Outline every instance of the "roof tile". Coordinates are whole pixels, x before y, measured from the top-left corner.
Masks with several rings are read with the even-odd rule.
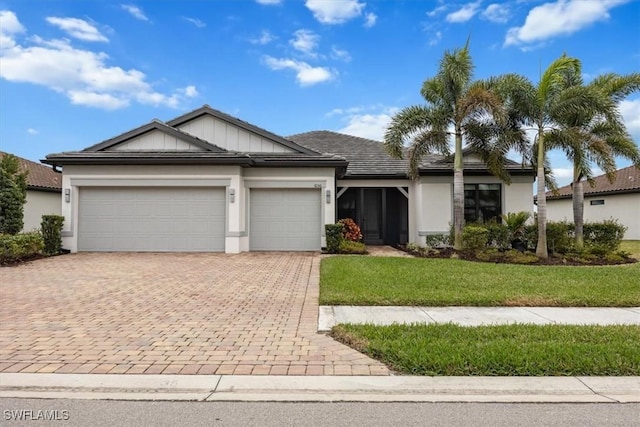
[[[29,189],[35,189],[56,190],[61,191],[62,174],[55,171],[50,167],[16,156],[19,160],[21,171],[28,171],[27,182]],[[0,159],[8,153],[0,152]]]

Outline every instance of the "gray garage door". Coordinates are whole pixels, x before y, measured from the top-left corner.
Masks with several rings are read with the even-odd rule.
[[[79,200],[78,249],[84,251],[224,251],[225,229],[225,192],[223,188],[139,187],[85,187],[80,190]]]
[[[250,189],[250,250],[289,250],[312,251],[320,250],[321,244],[321,192],[316,189]]]

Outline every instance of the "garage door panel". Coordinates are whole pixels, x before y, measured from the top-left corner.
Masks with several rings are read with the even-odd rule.
[[[250,195],[250,250],[310,250],[315,251],[320,249],[321,215],[321,194],[319,190],[313,189],[252,189]]]
[[[81,188],[79,202],[79,229],[78,246],[80,251],[224,251],[225,230],[226,226],[225,213],[225,193],[223,188],[206,188],[116,187]]]

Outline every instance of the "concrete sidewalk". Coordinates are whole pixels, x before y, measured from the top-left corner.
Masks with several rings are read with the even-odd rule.
[[[442,402],[512,402],[623,403],[640,402],[640,377],[425,377],[403,376],[375,377],[353,376],[336,377],[318,376],[287,376],[183,375],[54,374],[39,374],[1,373],[0,378],[0,397],[92,399],[113,400],[180,400],[203,401],[301,401]]]
[[[627,324],[640,325],[640,307],[619,308],[545,307],[411,307],[389,306],[319,306],[318,330],[322,332],[328,331],[337,324],[344,323],[387,325],[395,323],[453,323],[466,326],[524,323],[541,325],[547,324],[604,325]]]

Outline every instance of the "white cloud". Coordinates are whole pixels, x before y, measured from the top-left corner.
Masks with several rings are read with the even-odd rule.
[[[138,7],[134,5],[121,4],[121,8],[129,13],[134,17],[137,19],[144,21],[149,21],[148,17],[145,15],[141,8]]]
[[[126,107],[130,104],[129,99],[107,93],[91,92],[93,91],[76,90],[72,89],[67,92],[67,95],[73,104],[88,106],[109,110],[114,110]]]
[[[15,46],[15,42],[13,38],[14,35],[25,32],[25,29],[18,20],[16,15],[11,11],[4,10],[0,12],[0,49],[11,48]]]
[[[22,27],[14,14],[10,12],[2,15],[2,22],[0,26],[0,37],[3,41],[3,48],[0,52],[0,77],[10,82],[27,83],[43,86],[65,95],[75,104],[108,109],[124,108],[132,101],[144,104],[177,107],[182,97],[181,93],[165,94],[155,91],[142,72],[134,69],[125,70],[117,66],[108,65],[109,57],[106,53],[74,48],[68,40],[45,40],[36,35],[29,38],[31,45],[22,45],[14,38]],[[3,25],[7,17],[10,25]]]
[[[192,98],[198,96],[199,94],[195,86],[191,85],[189,85],[183,89],[183,92],[186,97]]]
[[[200,19],[188,17],[183,17],[184,20],[191,23],[192,24],[198,28],[202,28],[206,27],[206,23],[200,20]]]
[[[482,18],[495,23],[505,23],[509,21],[510,15],[510,11],[508,6],[504,4],[493,3],[488,6],[481,14]]]
[[[365,16],[365,25],[364,23],[365,28],[369,28],[374,27],[377,21],[377,15],[376,15],[373,13],[367,13]]]
[[[627,129],[634,139],[638,145],[640,142],[640,99],[628,100],[628,99],[620,102],[619,107],[620,112],[625,122]]]
[[[255,44],[261,45],[265,45],[276,39],[276,37],[266,30],[263,30],[258,38],[253,39],[249,40],[250,43]]]
[[[108,41],[107,37],[101,34],[99,30],[92,24],[82,19],[74,18],[47,17],[46,21],[64,31],[71,36],[84,41],[104,42]]]
[[[469,21],[477,12],[481,4],[481,0],[466,4],[458,10],[454,12],[449,13],[446,17],[446,21],[452,23],[463,23]]]
[[[447,9],[447,6],[445,5],[441,5],[428,12],[426,12],[426,15],[429,17],[433,17],[443,12]]]
[[[592,0],[588,1],[578,0],[560,0],[535,7],[529,11],[523,26],[510,28],[507,33],[504,46],[533,43],[543,41],[561,35],[570,35],[596,22],[609,19],[609,10],[617,6],[628,2],[630,0]]]
[[[327,117],[338,116],[342,116],[340,120],[346,123],[338,132],[379,141],[382,141],[387,128],[394,114],[398,112],[398,108],[378,105],[372,105],[370,106],[364,106],[352,107],[345,109],[335,109],[326,114]]]
[[[334,73],[329,69],[322,67],[313,67],[306,62],[298,61],[291,59],[281,59],[265,56],[264,59],[265,64],[272,70],[277,70],[290,69],[296,71],[296,79],[301,86],[309,86],[330,80],[334,77]]]
[[[366,3],[360,3],[356,0],[306,0],[305,5],[313,14],[316,19],[321,23],[326,24],[340,24],[357,17],[361,15]]]
[[[31,128],[29,128],[25,131],[30,135],[35,135],[39,134],[39,131],[37,129]]]
[[[352,58],[348,51],[333,46],[332,49],[331,53],[331,57],[334,59],[339,60],[346,62],[350,62]]]
[[[277,5],[281,3],[281,0],[256,0],[257,3],[264,5]]]
[[[442,38],[442,34],[440,31],[436,31],[432,36],[429,41],[429,45],[432,46],[436,45],[440,42]]]
[[[316,56],[314,51],[318,46],[320,36],[314,33],[310,30],[305,29],[301,29],[294,32],[294,38],[289,41],[289,43],[293,48],[310,56]]]

